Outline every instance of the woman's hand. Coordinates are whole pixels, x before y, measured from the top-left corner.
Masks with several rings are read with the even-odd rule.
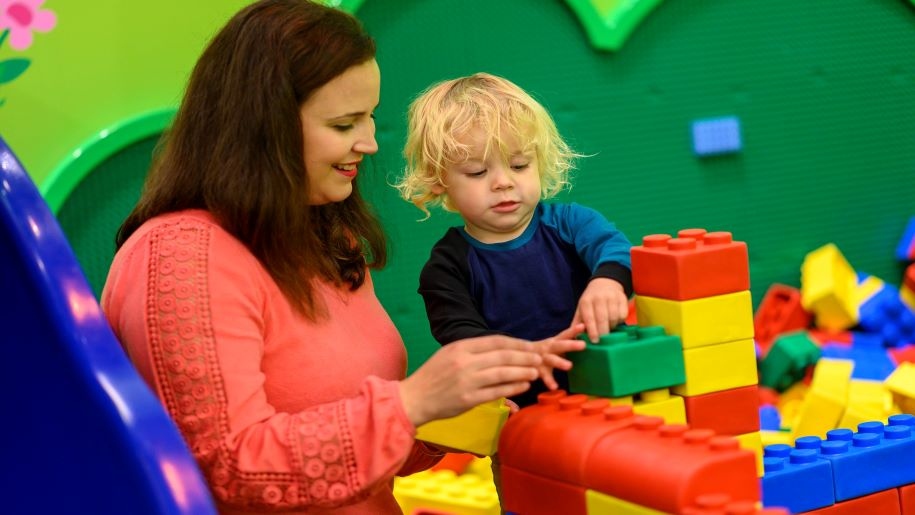
[[[407,415],[416,427],[429,421],[455,416],[479,404],[503,397],[516,395],[528,389],[531,381],[536,379],[544,359],[541,355],[542,349],[526,341],[501,335],[492,335],[456,341],[441,348],[411,375],[400,382],[400,393]]]
[[[579,300],[578,306],[572,324],[583,323],[591,343],[598,343],[600,335],[608,333],[628,316],[628,300],[622,285],[613,279],[599,277],[591,280]]]

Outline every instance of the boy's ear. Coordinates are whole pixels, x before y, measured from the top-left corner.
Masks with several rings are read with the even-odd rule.
[[[445,186],[440,183],[436,183],[431,186],[430,190],[433,194],[437,195],[441,195],[445,193]]]

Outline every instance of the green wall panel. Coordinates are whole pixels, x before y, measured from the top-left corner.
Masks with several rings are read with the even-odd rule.
[[[593,155],[581,161],[573,190],[561,198],[589,204],[603,212],[637,242],[643,235],[695,226],[729,231],[750,245],[752,292],[756,304],[773,281],[799,285],[799,270],[804,254],[827,242],[835,242],[857,270],[869,272],[897,285],[902,271],[892,254],[908,218],[915,214],[915,87],[915,13],[910,3],[899,0],[838,0],[812,3],[787,0],[666,0],[639,24],[619,52],[594,50],[571,8],[564,2],[513,0],[488,1],[368,0],[357,12],[378,39],[383,79],[382,104],[378,112],[380,152],[371,190],[393,239],[394,255],[389,268],[376,277],[379,294],[408,343],[413,368],[435,349],[416,288],[418,274],[432,244],[456,218],[435,213],[431,220],[419,223],[420,212],[399,199],[387,185],[403,164],[399,152],[404,139],[404,113],[410,98],[433,81],[482,70],[504,75],[531,91],[552,111],[563,133],[579,151]],[[740,118],[744,149],[736,154],[700,159],[693,156],[690,129],[692,120],[728,115]]]
[[[378,119],[380,152],[362,181],[390,232],[393,253],[390,267],[375,276],[378,293],[405,337],[414,369],[437,347],[429,334],[421,299],[416,292],[418,274],[432,244],[457,217],[436,212],[431,220],[420,222],[421,212],[399,199],[389,184],[401,170],[406,106],[430,82],[483,70],[504,75],[532,92],[552,111],[562,131],[578,151],[591,155],[580,163],[573,190],[560,198],[585,203],[602,211],[636,241],[647,234],[697,226],[728,231],[749,244],[754,302],[758,301],[773,281],[797,285],[803,255],[828,241],[836,243],[854,267],[898,285],[901,270],[892,253],[908,218],[915,215],[915,99],[915,8],[909,0],[834,0],[827,2],[797,2],[790,0],[666,0],[655,4],[615,51],[598,50],[568,0],[342,0],[341,7],[356,10],[378,41],[383,83]],[[193,61],[214,29],[247,0],[192,4],[169,1],[152,6],[115,0],[85,4],[50,0],[45,6],[58,14],[58,26],[48,34],[37,34],[27,56],[34,62],[27,72],[1,91],[7,102],[0,110],[0,130],[40,184],[76,150],[106,129],[142,114],[175,107]],[[58,213],[97,292],[114,228],[136,193],[153,144],[152,138],[124,148],[97,166]],[[700,159],[691,154],[690,122],[718,116],[736,116],[741,122],[743,149],[736,154]]]

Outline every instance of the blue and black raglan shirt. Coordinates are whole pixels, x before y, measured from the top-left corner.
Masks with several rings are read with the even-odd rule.
[[[504,334],[535,341],[553,336],[570,326],[580,297],[590,280],[599,277],[611,278],[622,284],[628,297],[632,292],[630,241],[597,211],[577,204],[548,204],[540,203],[524,233],[511,241],[493,244],[480,243],[460,227],[451,227],[434,247],[421,273],[419,292],[423,297],[433,337],[442,345],[461,339],[491,334]],[[539,380],[526,392],[513,398],[521,407],[535,403],[537,395],[547,389]],[[561,387],[568,390],[568,374],[556,369],[554,374]]]

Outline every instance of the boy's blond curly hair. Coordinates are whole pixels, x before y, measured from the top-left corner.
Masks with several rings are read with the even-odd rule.
[[[518,86],[506,79],[485,73],[476,74],[433,84],[411,103],[408,114],[408,133],[404,151],[407,166],[403,176],[396,186],[404,199],[413,203],[429,217],[428,206],[440,203],[446,210],[453,211],[446,194],[433,192],[445,186],[444,177],[446,166],[468,159],[470,150],[460,139],[472,129],[478,127],[490,135],[485,152],[486,156],[494,148],[505,156],[509,150],[504,140],[506,136],[512,136],[525,145],[524,151],[534,151],[538,163],[541,181],[541,198],[550,198],[569,185],[569,176],[576,158],[581,157],[570,148],[560,135],[552,118],[543,106]]]

